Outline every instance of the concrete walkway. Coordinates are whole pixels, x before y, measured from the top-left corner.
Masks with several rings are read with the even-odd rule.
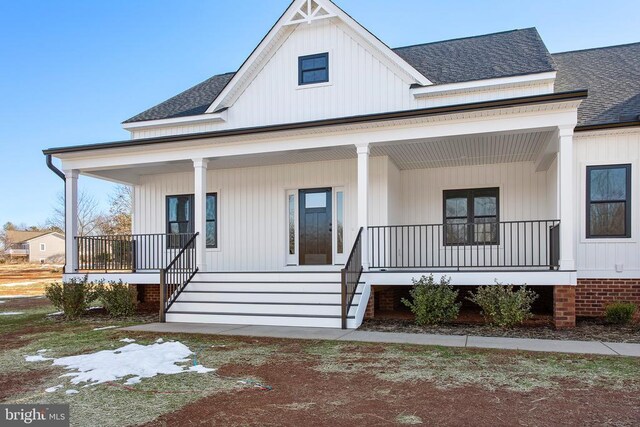
[[[458,335],[441,335],[363,331],[326,328],[292,327],[276,326],[256,326],[221,324],[180,323],[151,323],[124,328],[120,330],[143,332],[204,334],[230,336],[244,336],[320,340],[351,341],[360,342],[410,344],[453,347],[518,350],[548,352],[640,357],[640,344],[616,343],[593,341],[580,341],[489,337]]]

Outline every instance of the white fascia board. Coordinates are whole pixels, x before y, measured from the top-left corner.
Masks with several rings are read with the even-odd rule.
[[[357,128],[343,126],[306,134],[277,132],[271,135],[247,135],[241,140],[219,140],[216,144],[207,138],[168,145],[161,145],[156,148],[150,146],[141,151],[139,147],[127,147],[76,154],[72,157],[62,158],[63,167],[67,169],[80,169],[85,174],[93,170],[128,167],[154,163],[179,161],[195,158],[211,158],[268,153],[296,150],[302,150],[368,143],[391,143],[449,136],[530,130],[549,130],[562,126],[576,126],[578,101],[566,101],[557,103],[533,106],[528,108],[516,107],[495,110],[488,116],[486,110],[472,114],[465,113],[435,117],[428,117],[418,122],[416,119],[383,122],[380,126],[372,127],[370,123]]]
[[[284,24],[291,20],[301,5],[308,0],[295,0],[289,7],[272,28],[239,69],[212,103],[206,111],[206,113],[211,113],[218,110],[237,84],[241,84],[246,76],[250,71],[255,62],[261,58],[264,53],[271,49],[271,46],[278,38],[279,33],[286,27],[288,31],[293,31],[291,27],[287,27]]]
[[[363,39],[376,49],[383,54],[405,73],[413,79],[417,83],[423,86],[428,86],[433,84],[430,80],[419,72],[390,48],[376,37],[369,31],[339,7],[329,0],[316,0],[319,4],[322,3],[326,10],[335,15],[344,22]]]
[[[473,81],[449,84],[435,85],[412,89],[413,96],[417,98],[431,96],[445,95],[450,93],[502,88],[534,84],[553,83],[556,77],[556,71],[542,73],[525,75]]]
[[[197,124],[210,123],[222,123],[227,121],[228,114],[227,110],[217,113],[212,113],[200,115],[165,119],[153,120],[129,123],[124,123],[123,128],[128,131],[148,129],[168,126]]]

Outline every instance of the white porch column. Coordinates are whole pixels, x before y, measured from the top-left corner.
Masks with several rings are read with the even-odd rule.
[[[362,263],[364,270],[368,270],[369,266],[368,257],[369,253],[368,238],[368,198],[369,176],[369,155],[370,153],[369,144],[357,145],[358,163],[357,169],[358,177],[357,181],[358,185],[358,191],[357,195],[358,203],[358,229],[363,226],[362,243]]]
[[[558,211],[560,222],[560,270],[575,270],[575,212],[577,207],[575,202],[574,191],[574,177],[573,168],[574,164],[573,153],[573,126],[558,127],[559,148],[558,146]]]
[[[78,234],[78,182],[79,170],[65,170],[65,260],[65,273],[75,273],[78,266],[78,246],[75,238]]]
[[[201,159],[193,159],[194,167],[194,176],[195,180],[194,184],[194,232],[199,233],[195,243],[197,252],[196,261],[199,271],[207,271],[206,256],[206,214],[207,174],[207,168],[208,160],[199,158]]]

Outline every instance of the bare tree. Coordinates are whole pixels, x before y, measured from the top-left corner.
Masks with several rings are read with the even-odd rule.
[[[9,222],[6,222],[0,231],[0,242],[2,245],[3,250],[5,250],[9,248],[13,242],[11,242],[11,240],[7,232],[10,231],[16,230],[17,228],[13,223]]]
[[[109,214],[101,228],[104,233],[112,235],[117,234],[130,234],[132,229],[132,220],[131,222],[133,189],[131,186],[118,185],[110,197],[110,205]]]
[[[78,196],[78,236],[84,236],[91,235],[98,231],[107,220],[103,214],[99,210],[99,205],[96,199],[85,191],[81,190]],[[47,221],[47,226],[51,228],[55,228],[63,230],[65,227],[65,200],[64,195],[61,191],[58,195],[53,215]]]

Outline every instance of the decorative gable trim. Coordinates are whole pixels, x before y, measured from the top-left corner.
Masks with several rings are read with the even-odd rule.
[[[247,59],[226,86],[209,107],[205,113],[213,113],[223,108],[230,108],[249,85],[255,76],[264,66],[277,50],[293,32],[298,25],[311,24],[315,21],[326,19],[335,19],[341,21],[348,33],[363,41],[365,45],[369,47],[372,53],[393,70],[410,85],[415,84],[422,86],[428,86],[433,83],[429,80],[366,29],[337,6],[330,0],[295,0],[289,7]]]
[[[283,25],[295,25],[303,23],[309,24],[314,21],[334,17],[335,15],[328,11],[315,0],[306,0],[300,7],[290,20]]]

